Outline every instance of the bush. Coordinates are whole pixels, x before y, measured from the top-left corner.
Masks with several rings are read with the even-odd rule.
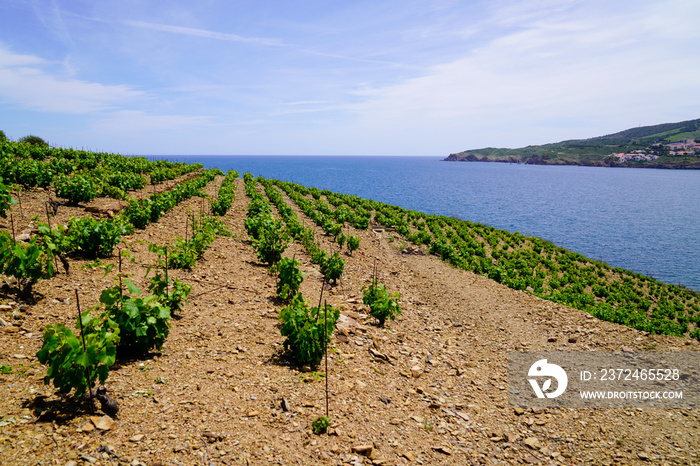
[[[135,227],[139,229],[143,229],[150,223],[152,215],[151,209],[152,201],[147,198],[142,200],[131,200],[127,207],[123,209],[122,214],[123,218],[124,218]]]
[[[337,279],[341,277],[344,270],[344,260],[340,258],[338,251],[335,251],[333,254],[320,264],[321,268],[321,272],[325,277],[326,281],[336,284]]]
[[[278,275],[277,292],[280,298],[284,300],[288,300],[297,294],[304,275],[298,267],[301,263],[292,258],[282,258],[276,265]]]
[[[356,236],[352,235],[349,235],[346,240],[347,244],[347,247],[350,252],[351,253],[359,248],[360,242],[360,238]]]
[[[190,269],[195,265],[197,258],[197,253],[192,243],[184,239],[180,238],[174,245],[172,250],[169,255],[168,260],[168,267],[178,269]]]
[[[371,286],[367,289],[363,287],[363,303],[370,306],[370,314],[377,319],[379,326],[383,326],[387,319],[394,320],[396,316],[401,314],[400,308],[398,302],[401,295],[397,292],[393,294],[388,293],[384,285],[374,280]]]
[[[11,197],[11,191],[10,187],[3,184],[2,182],[2,178],[0,178],[0,217],[7,218],[7,211],[11,209],[11,205],[17,204],[17,201]]]
[[[91,217],[79,218],[72,217],[69,222],[66,234],[68,244],[71,251],[83,257],[93,258],[98,257],[107,257],[111,256],[115,247],[121,240],[121,235],[128,235],[133,229],[130,224],[128,226],[121,218],[97,220]]]
[[[28,144],[36,146],[39,146],[48,147],[48,143],[41,138],[37,136],[33,135],[29,135],[22,137],[19,141],[19,142]]]
[[[167,281],[158,271],[150,281],[149,291],[159,299],[162,304],[170,310],[172,316],[182,310],[183,304],[186,304],[192,286],[177,279],[172,280],[168,277]]]
[[[283,228],[281,222],[275,222],[279,225],[275,228],[263,229],[258,233],[258,238],[253,241],[253,246],[256,252],[257,257],[263,262],[272,265],[280,261],[283,253],[289,244],[289,237],[287,233]]]
[[[92,179],[82,175],[75,175],[71,177],[61,177],[55,182],[56,196],[67,199],[71,204],[76,205],[81,202],[88,202],[94,199],[97,194],[97,189]]]
[[[40,363],[50,365],[43,382],[48,385],[53,378],[53,385],[58,388],[61,393],[68,393],[74,388],[78,397],[93,387],[98,379],[102,385],[107,379],[110,366],[116,361],[116,348],[120,338],[120,328],[112,321],[105,318],[96,319],[90,316],[89,311],[85,311],[81,316],[83,331],[80,339],[69,329],[63,324],[45,327],[43,337],[43,345],[36,355]],[[85,352],[82,343],[83,337],[85,342]]]
[[[305,365],[318,366],[325,352],[337,320],[340,314],[339,310],[329,305],[320,308],[316,307],[308,308],[300,292],[293,297],[291,304],[280,311],[279,317],[281,324],[281,334],[287,338],[284,342],[284,349],[291,353],[292,359],[299,365]],[[327,316],[327,322],[323,321]]]
[[[33,236],[28,244],[16,241],[6,231],[0,231],[0,274],[15,277],[20,285],[20,290],[25,294],[30,294],[33,284],[41,279],[53,276],[55,271],[53,262],[54,256],[54,245],[46,242],[39,236]]]
[[[281,222],[275,220],[270,212],[261,212],[249,217],[245,219],[244,225],[249,236],[254,240],[258,238],[262,231],[267,230],[273,230],[277,228],[281,228]]]
[[[100,302],[105,305],[107,316],[119,326],[121,339],[118,346],[132,348],[140,353],[145,353],[151,349],[161,349],[169,333],[171,313],[169,309],[162,304],[158,296],[152,295],[144,298],[128,296],[122,293],[119,286],[115,286],[102,291]],[[125,280],[129,293],[138,296],[142,291],[129,280]]]

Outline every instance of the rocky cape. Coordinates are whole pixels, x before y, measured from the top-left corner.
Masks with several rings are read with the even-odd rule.
[[[534,154],[528,157],[509,156],[504,158],[492,158],[486,155],[480,156],[474,153],[453,153],[441,161],[454,162],[487,162],[514,163],[536,165],[564,165],[583,166],[606,167],[637,168],[676,169],[700,169],[700,163],[685,162],[671,162],[667,161],[659,162],[655,161],[647,162],[628,162],[620,163],[609,157],[600,160],[578,161],[579,162],[563,159],[554,159]]]

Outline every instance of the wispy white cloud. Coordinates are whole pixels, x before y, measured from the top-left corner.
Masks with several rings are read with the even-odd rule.
[[[226,41],[254,44],[266,46],[281,47],[286,45],[281,40],[272,38],[252,37],[241,36],[236,34],[219,32],[201,29],[139,21],[127,20],[125,24],[135,27],[148,29],[175,34],[205,38]]]
[[[211,119],[205,116],[171,115],[153,115],[140,110],[121,110],[119,111],[111,112],[95,121],[91,126],[92,130],[106,134],[113,134],[115,133],[132,135],[154,133],[164,131],[176,131],[185,129],[189,130],[204,126],[209,126]]]
[[[507,11],[499,11],[487,23],[516,24],[516,17],[524,17],[517,27],[509,30],[457,60],[427,68],[422,76],[411,78],[399,83],[373,88],[361,88],[356,91],[363,101],[353,106],[357,117],[355,130],[378,142],[382,137],[378,131],[394,135],[398,147],[406,146],[398,135],[403,134],[412,140],[421,139],[424,147],[460,149],[488,145],[523,145],[548,142],[558,138],[595,136],[599,128],[622,129],[638,123],[652,124],[682,102],[674,102],[674,95],[686,95],[685,103],[700,108],[697,80],[700,64],[695,55],[689,55],[683,69],[678,69],[684,54],[693,53],[691,48],[673,50],[663,38],[676,27],[668,17],[661,24],[648,19],[658,13],[654,8],[640,8],[633,13],[615,9],[603,11],[611,16],[603,17],[600,8],[588,10],[585,3],[570,2],[552,15],[544,8],[523,9],[509,4]],[[557,121],[576,120],[578,125],[560,128]],[[685,39],[700,38],[697,31],[687,31]],[[698,115],[678,116],[694,118]]]
[[[18,108],[68,114],[82,114],[116,108],[145,95],[145,93],[126,85],[108,85],[63,77],[52,74],[47,70],[52,64],[38,57],[27,55],[15,54],[0,45],[0,97],[4,102],[13,104]]]
[[[72,41],[69,29],[64,22],[62,13],[56,0],[31,0],[31,3],[33,10],[37,17],[43,25],[64,43],[69,43]]]

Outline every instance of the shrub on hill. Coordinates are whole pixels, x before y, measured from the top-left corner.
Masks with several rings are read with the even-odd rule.
[[[23,137],[18,141],[20,142],[36,146],[41,146],[48,147],[48,143],[40,137],[33,135],[28,135]]]

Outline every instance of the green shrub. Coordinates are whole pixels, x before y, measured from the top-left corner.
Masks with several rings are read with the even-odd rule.
[[[383,326],[387,319],[394,320],[396,316],[402,314],[398,302],[400,298],[400,293],[389,294],[384,285],[375,280],[369,288],[363,287],[363,303],[370,306],[370,314],[377,319],[379,326]]]
[[[275,220],[271,213],[267,212],[260,212],[245,219],[244,225],[249,236],[254,240],[258,238],[262,231],[267,230],[272,230],[282,227],[282,222]]]
[[[326,432],[330,424],[330,419],[326,416],[319,416],[312,424],[312,429],[315,434],[318,435],[322,434]]]
[[[350,234],[347,238],[347,247],[350,252],[351,253],[359,248],[360,242],[360,238],[356,236]]]
[[[147,198],[140,200],[131,200],[127,206],[122,211],[121,215],[136,228],[143,229],[150,223],[152,215],[151,211],[152,201]]]
[[[11,205],[17,204],[17,202],[11,195],[11,188],[8,186],[2,183],[2,179],[0,176],[0,217],[7,218],[7,211],[11,209]]]
[[[161,303],[170,310],[171,315],[175,315],[182,310],[183,304],[187,303],[188,297],[192,286],[177,279],[172,280],[168,277],[167,281],[164,276],[157,272],[154,277],[150,279],[149,291],[159,299]]]
[[[168,258],[168,267],[178,269],[190,269],[195,265],[198,256],[193,244],[185,239],[180,238],[173,246]]]
[[[35,146],[37,146],[48,147],[48,143],[40,137],[33,135],[28,135],[21,138],[20,138],[18,142],[23,143],[29,144]]]
[[[257,257],[263,262],[271,265],[276,263],[281,260],[283,253],[289,244],[289,237],[281,222],[275,222],[277,226],[273,228],[263,229],[258,233],[258,238],[253,241],[253,246],[256,252]]]
[[[286,337],[284,344],[285,350],[289,352],[296,364],[318,366],[326,350],[326,346],[330,340],[336,322],[340,314],[339,310],[329,305],[320,308],[316,307],[308,308],[301,293],[297,293],[292,299],[291,303],[280,311],[279,317],[281,324],[281,334]],[[327,315],[327,322],[323,321]]]
[[[344,260],[340,258],[338,251],[336,251],[321,264],[321,272],[324,276],[326,281],[336,284],[337,279],[341,277],[344,270]]]
[[[111,256],[114,249],[121,240],[121,235],[125,235],[130,234],[132,227],[120,218],[98,220],[92,217],[78,218],[72,217],[69,222],[66,234],[71,252],[73,252],[80,256],[90,258]]]
[[[288,300],[297,294],[304,275],[298,267],[301,263],[292,258],[283,258],[277,263],[276,267],[278,275],[277,292],[280,298],[284,300]]]
[[[71,204],[76,205],[81,202],[88,202],[94,199],[97,195],[97,189],[92,179],[82,175],[75,175],[71,177],[61,177],[55,182],[56,196],[67,199]]]
[[[30,294],[34,283],[43,278],[54,276],[54,251],[52,245],[46,243],[40,235],[32,237],[29,243],[17,242],[6,231],[0,231],[0,274],[15,277],[23,293]]]
[[[116,348],[120,338],[120,331],[115,322],[103,317],[98,319],[91,317],[89,311],[85,311],[81,316],[83,330],[82,337],[77,336],[63,324],[49,325],[45,327],[43,335],[43,345],[36,355],[40,363],[50,366],[44,379],[44,383],[48,385],[53,380],[54,386],[58,388],[61,393],[68,393],[75,388],[75,395],[79,396],[91,389],[97,380],[104,384],[108,376],[109,368],[116,360]],[[85,351],[83,345],[83,338],[85,343]]]
[[[103,290],[99,301],[105,305],[107,316],[119,326],[120,332],[120,339],[119,346],[132,348],[138,352],[144,353],[152,349],[160,350],[169,333],[171,313],[169,309],[162,304],[158,296],[154,295],[147,296],[143,298],[139,297],[142,291],[129,280],[125,280],[125,284],[130,294],[137,297],[129,296],[121,291],[119,285]]]

